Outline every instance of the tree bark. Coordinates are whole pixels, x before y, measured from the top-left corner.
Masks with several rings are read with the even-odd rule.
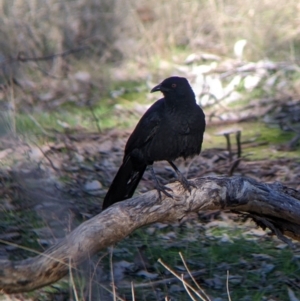
[[[258,182],[250,178],[234,176],[236,177],[210,177],[193,179],[194,186],[190,193],[184,190],[178,182],[168,185],[173,191],[174,199],[165,197],[160,201],[155,190],[116,204],[89,220],[83,223],[62,240],[38,256],[17,262],[7,261],[0,261],[0,291],[7,293],[16,293],[30,291],[47,285],[57,281],[67,274],[71,268],[76,267],[79,263],[105,248],[123,239],[136,229],[157,222],[173,222],[182,220],[190,214],[208,210],[231,210],[238,213],[248,214],[252,218],[260,225],[270,228],[276,235],[287,242],[290,242],[284,235],[300,241],[300,192],[290,188],[285,187],[278,183],[272,184],[266,184]]]

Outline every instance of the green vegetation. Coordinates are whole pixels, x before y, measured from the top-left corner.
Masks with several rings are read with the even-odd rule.
[[[246,147],[241,146],[244,150],[243,156],[249,160],[273,159],[278,158],[299,158],[300,150],[290,151],[284,151],[277,149],[282,145],[289,141],[294,137],[294,133],[290,132],[285,132],[278,128],[271,127],[260,121],[255,121],[251,122],[246,122],[233,125],[227,128],[237,128],[242,130],[242,143],[245,143]],[[209,134],[209,141],[204,141],[203,146],[204,149],[215,148],[219,148],[226,149],[226,141],[224,137],[216,134],[228,127],[208,127],[206,132]],[[230,139],[234,149],[236,149],[235,141],[235,137],[233,134]]]
[[[212,296],[226,298],[226,290],[225,286],[228,269],[230,277],[229,279],[230,293],[233,300],[249,300],[245,297],[258,301],[271,298],[277,298],[281,300],[287,300],[287,287],[284,279],[294,279],[299,272],[299,259],[294,258],[293,251],[289,248],[281,248],[282,244],[279,240],[263,235],[257,236],[250,231],[253,225],[247,226],[239,223],[233,224],[220,222],[219,226],[217,222],[212,228],[206,229],[196,222],[192,222],[178,227],[178,225],[168,226],[161,229],[157,228],[155,234],[147,235],[147,228],[137,230],[128,238],[117,244],[114,257],[114,261],[125,260],[132,263],[137,253],[136,246],[147,245],[145,256],[154,269],[153,273],[159,273],[163,278],[170,277],[163,267],[155,261],[160,257],[163,262],[180,274],[185,272],[179,255],[181,251],[191,271],[203,270],[203,274],[198,280],[203,289]],[[152,288],[150,278],[148,287],[141,292],[137,290],[137,295],[144,296],[151,293]],[[181,292],[179,298],[176,294],[176,300],[186,300],[186,292]],[[136,284],[139,278],[134,276],[123,275],[130,280],[134,280]],[[122,295],[124,291],[120,288],[118,292]],[[118,250],[122,250],[119,256]],[[156,228],[155,225],[149,228]],[[170,284],[167,290],[171,288]]]

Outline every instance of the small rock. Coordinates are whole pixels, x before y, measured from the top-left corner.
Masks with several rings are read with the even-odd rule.
[[[252,229],[248,231],[243,233],[243,236],[249,235],[253,236],[262,237],[266,235],[266,231],[265,231],[261,229]]]
[[[236,284],[234,285],[242,283],[243,279],[243,277],[238,275],[231,275],[229,278],[229,282],[232,284]]]
[[[263,263],[261,270],[261,272],[265,273],[266,274],[267,274],[273,271],[275,267],[275,265],[273,264],[269,264]]]
[[[230,238],[226,233],[223,233],[222,238],[221,237],[220,242],[224,243],[233,242]]]
[[[143,270],[142,270],[138,272],[137,271],[136,275],[144,277],[148,279],[154,280],[154,279],[158,278],[159,275],[156,273],[151,273],[147,271]]]
[[[44,93],[39,95],[39,99],[44,102],[50,101],[51,100],[55,98],[55,93],[51,92],[46,92],[48,93]]]
[[[282,250],[287,248],[288,246],[285,242],[284,244],[280,244],[275,247],[277,249]]]
[[[155,227],[148,227],[146,230],[147,234],[149,235],[153,235],[154,234],[156,230]]]
[[[87,191],[91,191],[100,190],[102,188],[102,184],[97,180],[92,180],[94,181],[88,182],[86,183],[84,187],[85,190]]]
[[[163,235],[164,234],[162,234],[158,236],[162,239],[168,240],[177,239],[177,234],[175,232],[171,231],[167,233]]]
[[[5,233],[0,235],[0,239],[2,240],[9,241],[14,241],[21,238],[21,234],[18,232],[12,232],[8,233]]]
[[[75,153],[75,156],[76,160],[80,163],[84,162],[85,159],[84,156],[81,155],[77,153]]]
[[[15,251],[19,249],[19,247],[15,245],[7,245],[6,247],[5,245],[5,249],[8,253],[9,252]]]
[[[101,195],[103,191],[102,190],[102,185],[99,181],[95,180],[87,182],[86,183],[84,186],[84,189],[86,193],[91,194],[89,195],[97,196]]]
[[[180,286],[176,284],[175,284],[171,285],[171,286],[169,290],[170,293],[176,293],[184,291],[184,290],[183,286]]]
[[[252,256],[257,260],[274,260],[274,257],[267,254],[253,253]]]
[[[0,159],[3,159],[11,153],[13,152],[13,149],[9,149],[11,148],[0,151]]]
[[[113,265],[113,271],[114,279],[116,282],[120,281],[125,277],[126,271],[130,270],[133,264],[124,260],[123,260],[119,262],[115,262]]]
[[[78,71],[78,72],[74,74],[74,78],[78,81],[80,82],[89,83],[91,81],[91,77],[90,73],[89,73],[85,71]]]
[[[185,64],[191,64],[199,61],[201,58],[198,54],[192,53],[193,54],[189,54],[187,58],[185,60]]]

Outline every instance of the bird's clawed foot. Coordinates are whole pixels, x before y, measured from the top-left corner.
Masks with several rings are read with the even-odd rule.
[[[189,191],[190,194],[191,192],[191,187],[196,187],[196,186],[193,182],[189,181],[180,173],[177,174],[178,178],[179,183],[180,182],[184,189]]]
[[[178,180],[184,188],[184,189],[189,191],[191,194],[191,187],[195,187],[197,186],[193,183],[187,180],[172,161],[168,161],[169,163],[172,167],[176,173],[178,178]]]
[[[160,184],[156,176],[152,166],[150,167],[152,175],[152,176],[155,182],[155,188],[157,191],[159,195],[159,199],[162,200],[162,196],[161,193],[168,197],[173,198],[173,196],[169,193],[166,191],[173,191],[172,189]]]
[[[159,195],[159,199],[162,200],[162,196],[161,193],[162,193],[166,196],[172,198],[174,197],[169,193],[166,191],[170,191],[173,192],[173,190],[156,182],[156,183],[155,187]]]

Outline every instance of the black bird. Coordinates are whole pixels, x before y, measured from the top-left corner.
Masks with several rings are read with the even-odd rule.
[[[182,157],[185,159],[200,153],[205,129],[205,116],[201,108],[197,105],[194,93],[185,77],[170,77],[152,89],[151,93],[159,91],[163,93],[164,97],[155,102],[146,112],[142,117],[126,143],[123,162],[116,175],[103,201],[103,210],[115,203],[132,197],[137,186],[144,173],[147,166],[149,165],[160,197],[162,191],[165,195],[171,196],[166,190],[172,190],[158,183],[152,166],[155,161],[160,161],[164,160],[168,161],[177,174],[179,180],[185,189],[190,189],[190,184],[187,180],[180,172],[173,162],[177,158]]]

